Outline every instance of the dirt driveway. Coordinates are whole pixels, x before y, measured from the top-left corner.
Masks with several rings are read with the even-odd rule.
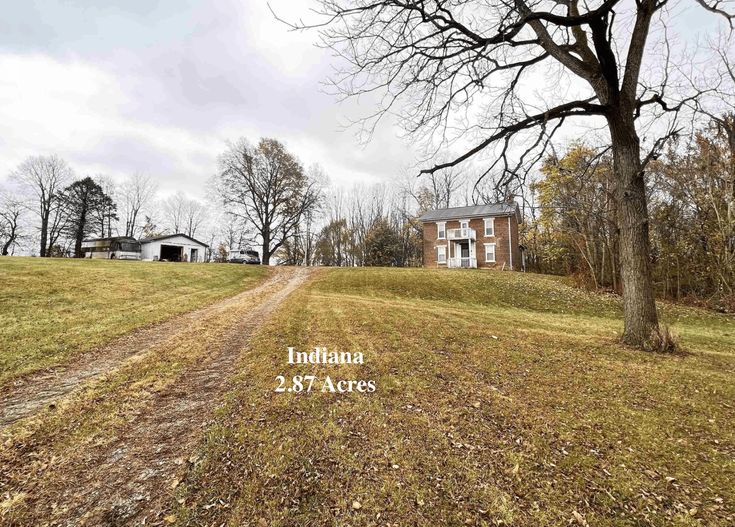
[[[270,278],[254,289],[159,325],[134,332],[62,369],[29,377],[0,395],[0,525],[129,525],[166,523],[162,513],[176,485],[175,475],[183,463],[190,462],[191,453],[228,386],[228,381],[236,371],[236,362],[252,333],[285,298],[307,280],[312,271],[302,268],[276,268]],[[132,409],[105,434],[84,446],[63,439],[94,425],[94,410],[72,425],[54,413],[59,405],[62,412],[74,412],[74,404],[95,406],[79,392],[90,391],[89,385],[104,387],[108,376],[162,354],[162,350],[174,350],[175,379],[154,390],[147,399],[115,401]],[[203,349],[196,335],[207,334],[207,347]]]

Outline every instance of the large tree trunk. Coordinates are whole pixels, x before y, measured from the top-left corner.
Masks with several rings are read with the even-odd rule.
[[[48,228],[48,224],[49,216],[48,212],[43,212],[41,220],[40,243],[40,251],[39,256],[44,258],[47,254],[47,248]]]
[[[82,249],[82,245],[84,237],[84,232],[86,224],[87,219],[87,215],[86,196],[85,199],[85,203],[82,208],[76,229],[75,236],[74,257],[79,258],[83,257]],[[102,235],[104,238],[104,230]]]
[[[263,237],[262,250],[261,265],[269,265],[270,255],[270,236],[267,232],[262,235],[262,239]]]
[[[638,347],[644,347],[654,332],[658,332],[658,321],[652,283],[647,203],[644,176],[640,156],[640,146],[633,122],[627,123],[617,115],[609,119],[611,133],[616,187],[617,214],[619,233],[620,261],[623,292],[624,324],[623,343]]]

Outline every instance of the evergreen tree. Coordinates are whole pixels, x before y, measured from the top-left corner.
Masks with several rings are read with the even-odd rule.
[[[61,206],[67,218],[66,229],[66,234],[74,240],[74,257],[82,257],[82,242],[84,238],[92,234],[99,225],[98,218],[103,217],[116,209],[116,205],[112,201],[110,197],[106,195],[100,185],[89,177],[74,182],[63,190],[60,195]]]

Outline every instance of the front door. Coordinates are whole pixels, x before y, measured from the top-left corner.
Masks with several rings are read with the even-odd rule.
[[[460,245],[461,249],[461,267],[470,267],[470,251],[468,243],[464,243]]]

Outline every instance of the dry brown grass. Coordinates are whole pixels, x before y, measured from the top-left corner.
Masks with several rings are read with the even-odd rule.
[[[520,526],[726,526],[735,523],[735,430],[735,351],[732,344],[735,322],[732,318],[672,305],[661,306],[662,319],[678,333],[689,354],[642,353],[619,346],[620,306],[617,297],[583,292],[550,277],[491,272],[378,269],[342,269],[322,271],[317,280],[292,296],[250,342],[242,356],[236,383],[194,452],[183,460],[175,482],[159,490],[169,500],[168,511],[155,521],[184,525],[277,526],[493,525]],[[117,435],[156,403],[157,394],[174,386],[185,372],[204,359],[220,333],[236,322],[236,313],[206,321],[136,364],[132,364],[37,421],[16,424],[0,453],[0,523],[26,525],[39,517],[38,507],[65,506],[43,498],[68,487],[69,475],[84,472],[88,449],[115,443]],[[378,385],[375,394],[275,393],[276,376],[308,374],[344,379],[374,379]],[[295,367],[286,364],[287,346],[365,352],[365,365]]]
[[[256,266],[201,264],[181,264],[157,262],[130,262],[109,260],[50,259],[3,257],[0,261],[0,385],[27,373],[61,364],[79,354],[104,344],[136,328],[167,319],[252,287],[266,276],[267,269]]]
[[[291,300],[251,345],[242,363],[241,382],[197,453],[201,461],[189,471],[172,510],[181,525],[504,525],[523,526],[585,524],[597,526],[680,525],[731,525],[735,519],[735,437],[732,429],[735,356],[732,346],[733,319],[664,306],[664,318],[680,331],[691,352],[688,356],[649,354],[627,349],[616,342],[620,328],[616,298],[586,294],[545,278],[506,273],[448,272],[375,269],[371,270],[335,270]],[[375,379],[379,389],[373,394],[275,394],[275,375],[307,375]],[[318,345],[341,351],[365,351],[365,366],[286,366],[286,346],[308,349]]]

